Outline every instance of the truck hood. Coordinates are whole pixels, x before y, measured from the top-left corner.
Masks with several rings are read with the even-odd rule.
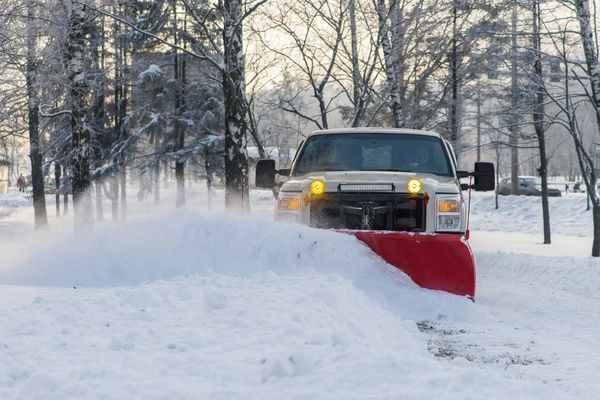
[[[396,193],[407,193],[406,184],[412,178],[418,178],[423,184],[423,191],[431,193],[460,193],[457,181],[452,177],[447,177],[430,174],[425,174],[402,172],[374,171],[333,171],[331,172],[316,172],[296,177],[291,177],[285,182],[281,188],[281,192],[301,192],[307,190],[311,182],[315,179],[319,179],[326,183],[326,192],[338,192],[338,184],[393,184]]]

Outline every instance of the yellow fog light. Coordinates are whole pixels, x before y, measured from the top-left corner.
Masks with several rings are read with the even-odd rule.
[[[324,182],[320,180],[313,180],[310,185],[310,191],[312,195],[318,196],[322,195],[325,191],[326,186]]]
[[[297,210],[300,208],[301,202],[300,204],[300,199],[296,197],[289,197],[287,198],[283,198],[279,200],[279,204],[278,204],[280,209],[293,210]]]
[[[438,211],[441,213],[456,213],[460,212],[460,205],[458,201],[456,200],[444,199],[440,199],[438,203]]]
[[[418,194],[422,189],[422,184],[420,180],[416,178],[413,178],[408,181],[406,186],[409,193],[415,195],[413,194]]]

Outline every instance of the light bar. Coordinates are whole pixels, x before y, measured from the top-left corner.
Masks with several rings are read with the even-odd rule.
[[[340,184],[338,190],[341,192],[394,192],[394,184]]]

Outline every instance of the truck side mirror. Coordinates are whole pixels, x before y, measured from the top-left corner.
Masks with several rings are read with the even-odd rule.
[[[474,169],[474,183],[472,186],[473,190],[478,191],[490,191],[495,189],[495,173],[494,164],[487,162],[476,162]]]
[[[256,187],[268,189],[272,189],[275,184],[275,175],[276,171],[275,166],[275,160],[269,159],[262,159],[258,161],[256,167],[256,176],[255,183]]]

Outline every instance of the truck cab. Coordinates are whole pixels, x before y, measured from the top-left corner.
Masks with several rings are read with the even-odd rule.
[[[353,128],[316,131],[309,135],[300,147],[289,170],[276,170],[274,160],[261,160],[257,165],[256,184],[260,187],[274,187],[276,174],[287,177],[286,181],[280,188],[275,211],[275,219],[283,221],[295,222],[318,228],[376,231],[391,231],[421,233],[439,233],[462,234],[466,229],[466,210],[463,190],[469,185],[460,183],[460,178],[475,176],[475,184],[471,187],[476,190],[494,190],[494,165],[487,163],[476,163],[474,173],[458,170],[452,146],[437,133],[419,130],[370,128]]]

